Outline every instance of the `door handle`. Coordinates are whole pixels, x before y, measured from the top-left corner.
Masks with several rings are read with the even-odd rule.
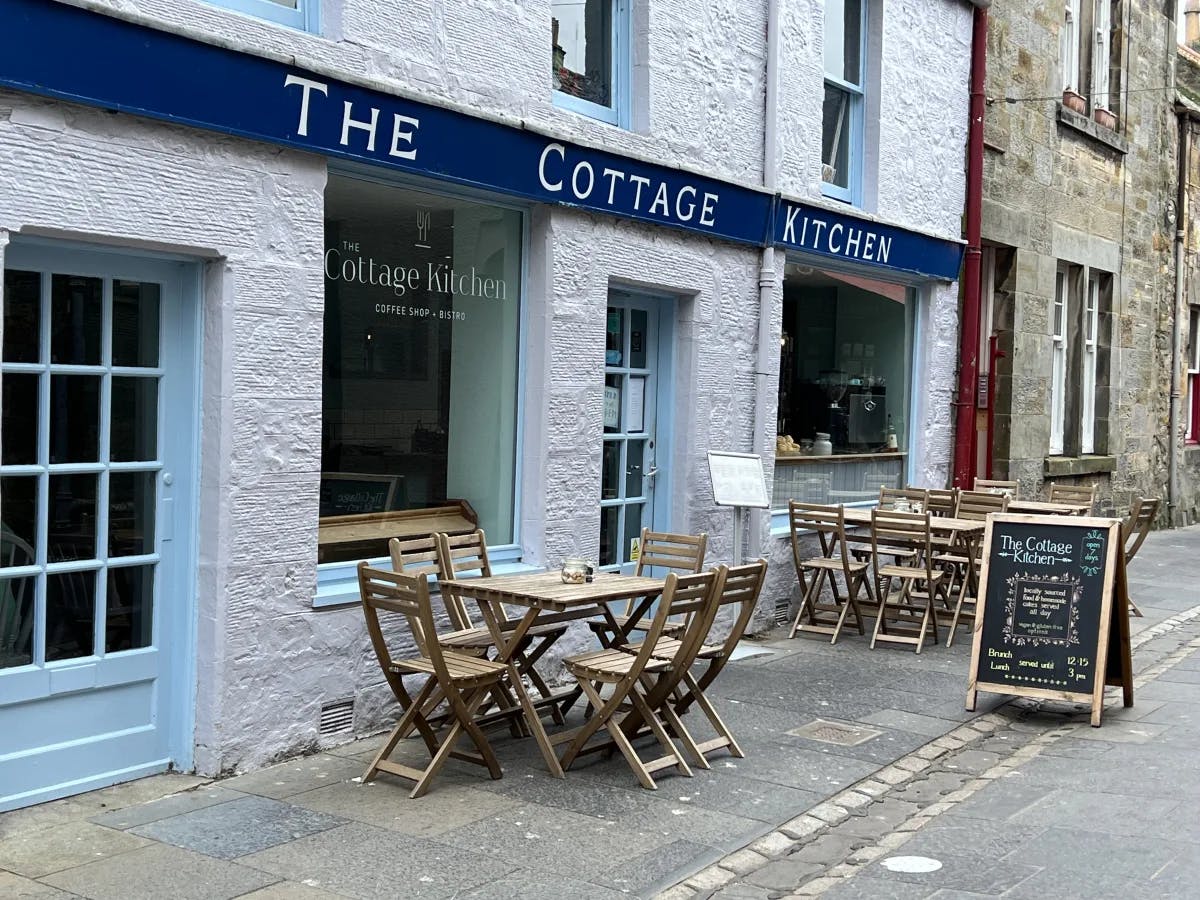
[[[644,477],[651,478],[658,474],[659,470],[656,466],[649,468],[644,474]]]

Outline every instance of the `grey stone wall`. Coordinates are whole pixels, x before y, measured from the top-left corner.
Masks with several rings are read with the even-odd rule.
[[[1118,81],[1117,127],[1111,130],[1062,107],[1058,44],[1063,5],[1046,2],[1014,6],[999,4],[990,9],[985,171],[984,240],[998,245],[994,326],[1005,358],[997,364],[995,463],[993,476],[1019,479],[1024,495],[1037,496],[1049,479],[1098,484],[1101,510],[1124,512],[1134,495],[1165,496],[1169,352],[1168,330],[1173,290],[1172,230],[1166,214],[1174,192],[1175,143],[1170,91],[1175,29],[1160,5],[1136,1],[1124,6],[1120,33],[1124,38]],[[1101,355],[1097,397],[1098,445],[1094,454],[1083,458],[1069,424],[1064,459],[1049,460],[1052,308],[1058,262],[1114,275],[1111,306],[1100,325],[1109,347]],[[1068,422],[1077,421],[1080,410],[1068,402]]]

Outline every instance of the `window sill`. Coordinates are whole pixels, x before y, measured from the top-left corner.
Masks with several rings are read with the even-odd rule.
[[[865,460],[877,460],[902,459],[908,456],[906,452],[899,450],[874,453],[827,454],[829,455],[776,453],[775,458],[776,464],[795,464],[799,463],[814,464],[859,462]]]
[[[599,122],[619,128],[623,128],[621,111],[615,107],[608,107],[580,98],[557,89],[553,90],[553,105],[557,108],[565,110]]]
[[[320,577],[317,594],[313,601],[312,608],[317,609],[337,607],[341,608],[359,603],[360,599],[357,580],[357,571],[355,566],[353,577],[332,579],[322,585]],[[519,561],[493,563],[492,568],[492,575],[531,574],[545,571],[544,567],[537,566]],[[381,567],[390,568],[390,561],[385,559],[377,561]],[[436,591],[436,580],[430,575],[431,590]]]
[[[1053,456],[1045,458],[1044,474],[1049,477],[1056,477],[1075,476],[1100,473],[1110,473],[1116,471],[1116,456],[1089,455],[1080,457]]]
[[[1115,131],[1100,125],[1092,119],[1069,108],[1058,102],[1057,107],[1057,117],[1060,124],[1085,136],[1109,149],[1125,156],[1129,150],[1128,141]]]

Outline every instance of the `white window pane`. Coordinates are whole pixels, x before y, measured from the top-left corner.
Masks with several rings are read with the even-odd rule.
[[[1200,307],[1193,307],[1190,312],[1190,325],[1189,332],[1190,338],[1189,369],[1192,371],[1200,372]]]
[[[848,92],[827,82],[825,88],[823,112],[822,157],[822,181],[845,188],[850,186],[850,145],[854,97]]]
[[[861,66],[862,18],[861,0],[828,0],[825,7],[824,38],[824,55],[825,73],[834,78],[856,85],[862,85]]]
[[[1065,0],[1063,27],[1060,32],[1060,61],[1062,68],[1064,90],[1079,91],[1079,66],[1080,20],[1079,0]]]
[[[613,106],[614,44],[614,0],[552,0],[553,81],[555,88],[567,94],[607,107]]]

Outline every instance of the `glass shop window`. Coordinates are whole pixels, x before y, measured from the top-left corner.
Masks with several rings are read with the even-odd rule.
[[[912,337],[915,315],[915,293],[903,286],[789,264],[785,274],[773,508],[785,508],[789,499],[821,503],[864,503],[878,496],[880,486],[902,486],[909,405]]]
[[[522,219],[518,211],[331,174],[326,195],[325,289],[319,562],[332,562],[386,556],[388,538],[461,530],[477,522],[493,546],[513,542]]]

